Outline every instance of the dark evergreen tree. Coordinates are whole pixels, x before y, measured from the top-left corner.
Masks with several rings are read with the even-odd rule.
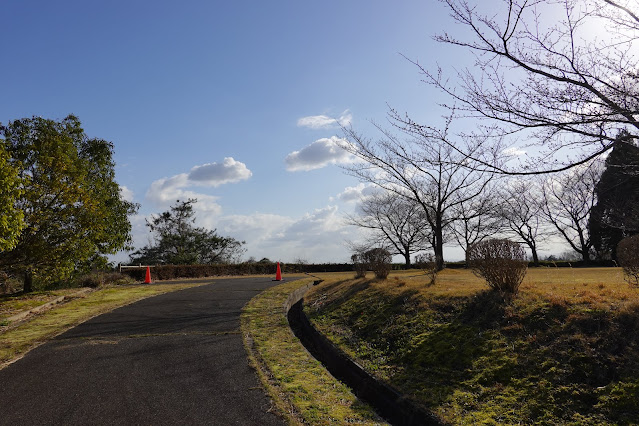
[[[155,241],[132,254],[130,259],[131,263],[158,264],[197,264],[228,263],[237,260],[244,251],[243,243],[232,238],[219,236],[216,232],[194,226],[194,216],[193,205],[198,200],[190,199],[181,203],[178,199],[175,206],[171,206],[169,211],[164,212],[147,222],[147,226],[155,235]]]
[[[616,246],[623,238],[639,233],[639,149],[628,134],[622,132],[615,143],[612,151],[606,160],[606,167],[599,182],[595,188],[597,203],[592,210],[589,224],[591,237],[593,244],[599,255],[605,258],[609,257],[616,260]]]

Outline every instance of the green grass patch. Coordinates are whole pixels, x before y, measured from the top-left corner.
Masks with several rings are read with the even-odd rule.
[[[628,287],[619,268],[567,269],[530,269],[518,297],[507,305],[467,270],[446,270],[440,274],[436,285],[427,287],[425,276],[408,272],[380,281],[363,279],[335,278],[313,288],[306,298],[306,311],[316,326],[365,368],[447,422],[457,424],[636,424],[639,420],[639,292]]]
[[[242,330],[251,362],[279,410],[286,416],[290,424],[310,424],[314,425],[345,424],[375,425],[384,424],[369,406],[358,400],[349,388],[331,376],[320,363],[309,354],[290,330],[283,305],[291,293],[302,286],[308,284],[311,280],[300,280],[279,285],[266,291],[252,299],[244,308],[242,316]]]
[[[74,326],[100,314],[151,296],[201,285],[185,283],[172,285],[142,285],[105,287],[63,304],[55,306],[55,308],[37,315],[31,319],[5,331],[0,334],[0,369],[4,366],[23,355],[34,347]],[[57,291],[50,293],[57,294],[61,292]]]

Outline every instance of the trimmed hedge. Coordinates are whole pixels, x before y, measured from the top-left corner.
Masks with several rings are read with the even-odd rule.
[[[612,260],[591,260],[587,265],[582,261],[543,261],[539,260],[539,267],[562,268],[566,268],[573,267],[571,268],[592,267],[614,267],[619,266]],[[461,261],[459,262],[447,262],[444,267],[451,269],[462,269],[466,268],[465,262]],[[535,266],[534,262],[528,262],[528,268],[534,268]]]
[[[152,267],[151,274],[153,280],[166,280],[184,278],[198,278],[214,276],[270,275],[276,276],[276,263],[260,262],[251,263],[200,265],[160,265]],[[291,264],[280,263],[282,274],[301,273],[340,272],[354,272],[354,265],[350,263],[310,264]],[[138,269],[123,269],[122,273],[127,275],[138,281],[144,281],[147,268],[143,267]],[[542,262],[541,265],[551,267],[580,267],[582,262]],[[613,261],[593,261],[587,266],[616,266]],[[465,268],[465,262],[452,262],[445,265],[452,269]],[[407,269],[404,263],[396,263],[392,265],[392,270],[403,270]],[[417,268],[417,264],[410,267]]]
[[[167,280],[183,278],[198,278],[216,276],[268,275],[276,275],[277,263],[256,262],[254,263],[226,264],[196,265],[159,265],[151,267],[151,275],[153,280]],[[304,273],[327,272],[341,272],[353,270],[353,265],[349,263],[339,264],[288,264],[280,263],[282,273]],[[144,281],[146,271],[146,267],[132,269],[122,269],[122,273],[127,275],[138,281]]]

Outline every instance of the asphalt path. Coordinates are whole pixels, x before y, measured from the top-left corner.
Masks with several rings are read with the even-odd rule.
[[[255,373],[249,366],[240,331],[240,315],[242,307],[256,294],[277,283],[268,278],[245,278],[241,279],[207,279],[211,284],[149,298],[121,308],[87,321],[28,353],[25,357],[0,371],[0,425],[88,425],[97,424],[120,425],[285,425],[284,421],[277,416]]]

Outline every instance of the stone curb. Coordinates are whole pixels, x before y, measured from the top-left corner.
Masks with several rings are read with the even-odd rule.
[[[415,405],[395,389],[373,377],[316,329],[303,312],[303,298],[306,292],[314,285],[319,284],[320,280],[304,286],[290,294],[284,305],[290,327],[308,351],[326,367],[331,374],[351,387],[356,395],[367,402],[383,417],[393,425],[404,426],[431,425],[446,425],[432,414]]]
[[[75,298],[84,295],[94,290],[89,288],[85,288],[77,292],[67,295],[61,296],[51,301],[44,304],[19,313],[9,317],[4,320],[10,323],[14,323],[20,321],[33,314],[39,313],[49,309],[56,305],[61,303],[68,299]]]

